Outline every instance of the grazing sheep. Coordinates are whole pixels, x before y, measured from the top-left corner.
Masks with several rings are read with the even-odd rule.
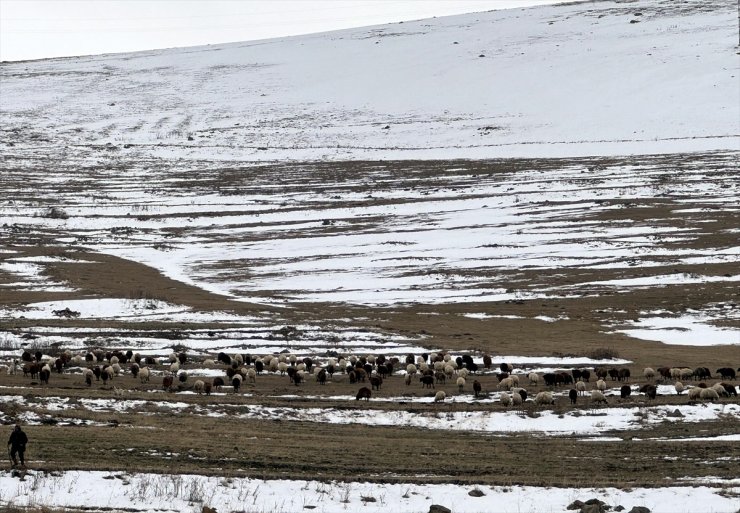
[[[500,399],[501,404],[505,407],[507,407],[511,406],[512,402],[512,398],[511,397],[508,393],[505,392],[501,394]]]
[[[383,382],[382,378],[378,376],[374,376],[370,378],[371,387],[372,389],[379,390]]]
[[[408,364],[406,370],[407,374],[412,375],[416,374],[417,372],[417,368],[413,363],[409,363],[411,364]]]
[[[232,385],[234,392],[234,393],[238,393],[240,389],[242,382],[243,379],[241,374],[235,374],[233,378],[232,379]]]
[[[469,372],[468,368],[462,368],[458,373],[459,376],[466,379],[468,378]]]
[[[653,400],[656,398],[657,394],[657,387],[651,384],[647,384],[640,388],[640,392],[645,394],[646,395],[648,399]]]
[[[522,396],[518,393],[513,391],[512,396],[512,404],[515,406],[521,406],[523,402]]]
[[[213,387],[212,383],[208,382],[207,381],[204,385],[204,391],[205,395],[209,396],[211,394]]]
[[[527,400],[528,394],[526,390],[522,388],[513,388],[511,392],[519,394],[522,398],[523,402]]]
[[[594,403],[603,402],[604,404],[608,404],[608,402],[604,394],[599,390],[595,390],[591,392],[591,402]]]
[[[623,385],[620,389],[620,398],[622,399],[626,399],[630,397],[631,395],[632,390],[630,385]]]
[[[675,389],[677,394],[680,395],[684,390],[684,385],[679,381],[677,381],[674,386]]]
[[[569,392],[569,397],[572,405],[575,405],[577,401],[578,393],[579,392],[575,389],[571,389]]]
[[[130,367],[129,369],[131,373],[134,378],[137,378],[140,370],[139,364],[133,363]]]
[[[501,371],[501,372],[510,373],[513,371],[513,367],[511,364],[505,363],[501,363],[499,367]]]
[[[718,396],[723,397],[728,397],[729,395],[728,391],[725,388],[721,383],[715,383],[711,388],[717,392]]]
[[[116,376],[120,375],[122,369],[121,368],[120,364],[116,363],[111,366],[113,370],[114,375]]]
[[[356,397],[356,400],[364,399],[368,402],[371,396],[371,391],[368,387],[363,387],[358,390]]]
[[[139,369],[138,376],[140,380],[141,383],[145,383],[149,381],[150,375],[150,369],[147,367],[143,367]]]
[[[503,380],[498,384],[498,388],[499,390],[503,390],[510,391],[514,386],[514,382],[510,377]]]
[[[721,368],[716,371],[721,377],[721,379],[730,379],[734,380],[736,377],[736,372],[734,369],[730,368]]]
[[[85,382],[88,387],[90,387],[92,383],[92,379],[94,375],[92,370],[88,368],[87,368],[83,370],[83,374]]]
[[[581,377],[582,381],[587,382],[591,381],[590,380],[590,376],[591,374],[589,370],[582,370],[581,373]]]
[[[629,381],[631,374],[629,369],[627,368],[623,368],[619,370],[618,379],[620,381]]]
[[[425,375],[420,378],[420,382],[422,383],[422,388],[426,387],[427,388],[434,388],[434,378],[433,376]]]
[[[711,373],[708,367],[697,367],[694,371],[694,377],[698,380],[707,379],[711,379]]]
[[[702,389],[698,387],[694,387],[694,388],[689,389],[688,396],[689,401],[694,401],[700,398]]]
[[[480,383],[476,380],[474,380],[473,384],[474,396],[477,398],[481,392],[482,391],[482,387]]]
[[[596,382],[596,386],[597,390],[603,393],[607,388],[606,382],[602,379],[601,379]]]
[[[575,385],[575,387],[577,391],[581,396],[585,395],[586,389],[586,384],[582,381],[578,381]]]
[[[199,395],[203,393],[205,388],[205,382],[201,380],[196,380],[193,385],[193,388],[195,392]]]
[[[691,380],[694,376],[694,372],[692,369],[688,368],[681,368],[679,371],[679,377],[682,381]]]
[[[119,362],[119,358],[116,356],[112,356],[109,361],[109,362],[111,365],[118,364]]]
[[[247,370],[247,377],[250,383],[256,383],[256,378],[257,372],[253,369],[251,368]]]
[[[435,394],[434,400],[435,404],[437,402],[444,402],[446,395],[444,391],[439,391]]]
[[[483,355],[483,362],[484,366],[486,369],[490,369],[492,364],[492,359],[490,355],[486,354],[487,355]]]
[[[179,372],[180,368],[180,364],[177,362],[170,364],[169,371],[174,375],[175,375]]]
[[[704,388],[706,389],[701,389],[700,393],[700,397],[702,400],[715,401],[719,400],[719,395],[715,389],[711,388]]]
[[[510,379],[511,379],[514,386],[519,386],[519,376],[517,375],[511,374],[509,378]]]
[[[412,380],[412,376],[411,374],[407,374],[405,377],[405,383],[408,387],[410,385]]]
[[[455,373],[456,370],[454,366],[450,364],[444,366],[444,372],[448,378],[450,378],[454,377]]]
[[[464,387],[466,383],[466,382],[465,378],[461,376],[457,378],[457,384],[459,392],[459,393],[463,393]]]
[[[725,390],[728,396],[733,396],[737,397],[738,395],[735,386],[722,382],[723,383],[719,383]]]
[[[528,374],[528,378],[530,383],[530,385],[536,386],[539,384],[540,380],[540,375],[534,372],[532,372]]]
[[[655,370],[649,367],[648,367],[643,370],[643,376],[648,380],[653,380],[655,376]]]
[[[172,376],[165,376],[163,379],[163,389],[167,391],[171,391],[172,387],[174,381]]]
[[[547,391],[542,391],[544,392],[540,392],[535,396],[534,401],[536,405],[555,405],[555,400],[552,393]]]
[[[215,361],[212,359],[206,359],[203,361],[203,365],[208,367],[213,366],[215,365]]]
[[[215,377],[212,384],[214,389],[215,388],[217,391],[221,391],[221,387],[225,386],[225,382],[223,378],[221,377]]]

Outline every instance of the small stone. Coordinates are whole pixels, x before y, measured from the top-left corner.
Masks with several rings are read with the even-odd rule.
[[[676,409],[672,412],[670,412],[665,415],[668,417],[673,417],[680,418],[684,417],[684,416],[679,409]]]
[[[429,511],[429,513],[452,513],[450,509],[446,507],[439,505],[431,505]]]
[[[568,510],[578,510],[582,508],[584,504],[581,500],[576,500],[569,505],[567,507]]]
[[[649,508],[642,506],[635,506],[628,512],[631,513],[651,513],[651,511]]]
[[[468,492],[468,495],[474,497],[481,497],[486,495],[480,489],[476,488]]]
[[[599,504],[594,503],[592,504],[584,504],[581,509],[579,513],[605,513],[606,510],[605,510],[603,506]]]
[[[619,505],[614,508],[614,509],[616,512],[620,512],[627,508],[623,507],[625,506]]]

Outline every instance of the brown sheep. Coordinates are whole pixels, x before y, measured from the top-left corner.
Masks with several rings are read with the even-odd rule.
[[[363,387],[358,390],[356,397],[356,400],[365,399],[367,402],[371,396],[371,391],[368,387]]]

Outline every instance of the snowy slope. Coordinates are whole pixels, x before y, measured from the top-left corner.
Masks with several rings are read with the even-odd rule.
[[[728,0],[677,3],[672,0],[631,2],[604,1],[480,13],[280,39],[138,53],[0,64],[0,121],[5,130],[0,143],[41,152],[65,146],[69,156],[85,157],[87,144],[128,144],[127,156],[256,160],[274,159],[473,158],[508,156],[564,156],[651,153],[739,148],[740,142],[740,80],[738,72],[736,3]]]

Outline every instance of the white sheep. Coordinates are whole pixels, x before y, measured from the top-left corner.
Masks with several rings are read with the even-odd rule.
[[[284,362],[280,362],[278,365],[278,371],[282,374],[280,375],[285,375],[289,367],[288,363]]]
[[[435,371],[443,371],[445,366],[444,362],[440,361],[435,361],[433,365]]]
[[[405,383],[408,387],[411,383],[412,379],[412,374],[407,374],[405,377]]]
[[[456,382],[458,387],[459,392],[462,393],[464,389],[466,382],[465,378],[461,376],[462,377],[458,377]]]
[[[453,377],[455,373],[455,369],[452,365],[448,364],[446,366],[445,364],[444,372],[448,379]]]
[[[289,354],[288,359],[291,364],[295,364],[297,360],[297,356],[293,354]],[[340,364],[342,360],[340,360]]]
[[[417,372],[417,367],[413,364],[408,364],[406,370],[407,374],[410,375],[415,375]]]
[[[512,396],[512,402],[514,406],[521,406],[523,402],[522,396],[518,393],[513,391]]]
[[[469,372],[467,368],[462,368],[458,373],[458,375],[466,379],[468,378]]]
[[[604,404],[608,404],[608,402],[605,396],[602,391],[598,390],[595,390],[591,392],[591,401],[592,403],[603,402]]]
[[[543,391],[538,393],[535,397],[534,401],[536,405],[554,405],[555,401],[553,396],[551,392],[547,391]]]
[[[243,365],[244,361],[243,356],[240,354],[234,354],[232,357],[232,361],[236,362],[236,364],[240,366]]]
[[[366,360],[370,365],[375,365],[376,359],[377,358],[373,355],[367,355]]]
[[[195,392],[200,395],[204,392],[205,384],[202,380],[197,380],[196,382],[195,380],[193,387]]]
[[[443,357],[444,361],[449,363],[450,362],[452,361],[451,355],[447,354],[446,353]]]
[[[278,361],[281,362],[287,362],[287,355],[284,353],[282,353],[278,355]]]
[[[704,400],[714,401],[719,400],[719,395],[715,389],[711,388],[707,388],[705,389],[701,389],[700,396],[701,399]]]
[[[514,386],[519,386],[519,376],[517,375],[511,374],[509,377],[509,379],[511,379]]]
[[[690,388],[688,394],[688,398],[690,401],[694,401],[700,398],[702,389],[698,387],[692,387],[694,388]]]
[[[508,377],[504,379],[497,385],[497,386],[499,390],[503,390],[510,391],[512,387],[513,389],[514,383],[514,381],[510,378],[512,377]]]
[[[173,352],[169,354],[168,359],[170,363],[174,363],[178,361],[178,358],[176,353]]]
[[[729,397],[729,393],[728,392],[721,384],[717,383],[711,387],[711,388],[716,391],[719,397]]]
[[[681,369],[679,368],[671,368],[670,371],[671,378],[675,381],[681,378]]]
[[[112,367],[113,371],[116,376],[120,375],[122,369],[121,368],[120,364],[116,363],[113,363],[111,367]]]
[[[445,392],[443,391],[438,391],[435,395],[434,400],[435,404],[437,402],[442,402],[445,400],[446,396]]]
[[[643,370],[643,375],[647,380],[651,380],[654,378],[655,374],[655,370],[649,367],[648,367]]]
[[[149,381],[150,375],[150,369],[147,367],[143,367],[139,370],[139,374],[138,374],[140,381],[142,384]]]
[[[175,362],[171,364],[169,368],[170,371],[173,375],[178,373],[180,369],[180,366],[178,362]]]
[[[603,392],[607,389],[607,385],[605,381],[603,379],[599,379],[596,384],[596,387],[598,391]]]
[[[685,388],[681,381],[677,381],[674,386],[677,394],[679,395],[683,392]]]
[[[422,356],[417,356],[416,360],[416,364],[420,366],[423,364],[426,364],[426,362]],[[369,360],[368,363],[370,363]]]
[[[535,386],[539,384],[540,380],[540,375],[534,372],[532,372],[528,374],[528,378],[531,385]]]
[[[206,366],[213,366],[215,365],[215,361],[212,359],[207,359],[203,361],[203,365]]]
[[[501,404],[505,407],[509,407],[510,406],[512,402],[512,398],[511,397],[508,393],[505,392],[501,394],[500,399]]]
[[[429,368],[429,367],[426,363],[422,361],[422,362],[418,364],[418,370],[423,373],[425,373]]]
[[[272,358],[269,363],[268,368],[269,366],[269,371],[274,373],[278,371],[280,363],[277,358]]]
[[[247,377],[251,383],[256,383],[256,373],[255,369],[251,368],[247,370]]]
[[[681,368],[680,371],[680,378],[682,381],[689,380],[693,378],[694,372],[692,369],[688,368]]]
[[[110,364],[113,365],[118,364],[119,362],[119,358],[116,356],[112,356],[110,359]]]
[[[586,385],[583,381],[580,381],[576,382],[575,387],[578,392],[578,394],[582,396],[585,395],[586,389]]]

